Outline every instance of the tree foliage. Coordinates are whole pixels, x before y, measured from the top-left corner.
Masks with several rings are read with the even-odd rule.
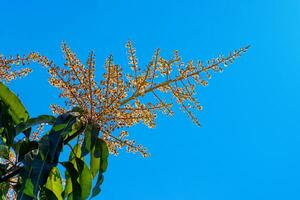
[[[148,65],[144,69],[140,68],[136,56],[135,49],[130,41],[126,46],[128,50],[128,57],[131,73],[114,63],[113,57],[109,56],[104,65],[105,71],[101,80],[96,82],[95,75],[95,55],[92,51],[84,65],[64,42],[61,46],[66,61],[61,67],[36,51],[22,57],[18,55],[14,57],[0,57],[0,198],[5,199],[17,199],[21,200],[40,199],[59,199],[78,200],[96,196],[100,193],[105,171],[107,170],[109,152],[118,155],[118,149],[125,147],[130,152],[139,152],[145,157],[150,156],[142,145],[136,145],[134,140],[128,139],[128,128],[139,123],[143,123],[151,128],[155,126],[155,119],[158,112],[169,115],[173,115],[172,106],[175,101],[191,119],[195,124],[201,125],[191,110],[202,110],[202,107],[195,97],[196,92],[195,85],[207,86],[212,72],[220,72],[250,47],[248,46],[231,53],[227,56],[220,56],[205,63],[190,61],[185,64],[181,59],[176,50],[172,59],[165,59],[160,54],[160,49],[156,50]],[[5,84],[14,79],[27,75],[32,69],[22,67],[33,62],[37,62],[46,68],[50,74],[49,83],[61,91],[59,96],[65,99],[66,104],[62,106],[54,104],[50,107],[56,116],[42,115],[35,117],[31,117],[19,99]],[[71,150],[68,159],[62,159],[61,152],[65,146]],[[45,124],[51,126],[47,132],[43,130]],[[66,170],[59,170],[59,164]]]

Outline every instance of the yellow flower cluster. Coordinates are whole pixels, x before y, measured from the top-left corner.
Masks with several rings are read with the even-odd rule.
[[[111,152],[118,155],[118,149],[126,147],[128,152],[140,152],[144,157],[148,156],[146,149],[140,145],[136,145],[134,140],[125,139],[128,135],[127,129],[132,126],[139,123],[143,123],[151,128],[155,127],[155,120],[159,111],[164,114],[173,115],[172,107],[174,102],[178,103],[183,111],[190,117],[195,124],[200,125],[199,120],[193,115],[193,110],[200,111],[202,107],[195,97],[196,91],[196,85],[207,86],[212,72],[220,72],[249,48],[249,46],[240,49],[231,53],[226,57],[221,55],[214,59],[207,61],[206,63],[190,61],[185,64],[179,56],[176,50],[172,59],[166,59],[161,56],[158,48],[148,64],[143,70],[139,67],[134,48],[130,40],[126,46],[128,53],[128,57],[130,68],[133,72],[124,72],[122,67],[114,63],[112,56],[109,56],[104,65],[105,71],[100,82],[98,84],[95,79],[95,55],[92,51],[84,65],[64,42],[62,45],[62,50],[66,60],[63,67],[57,65],[46,57],[37,53],[33,53],[19,61],[36,61],[47,68],[51,76],[48,83],[61,90],[60,97],[65,98],[67,108],[78,106],[82,108],[84,112],[83,118],[84,122],[97,124],[102,134],[101,136],[107,143]],[[51,105],[53,112],[61,114],[65,112],[64,108],[57,105]],[[120,132],[119,136],[116,132]]]
[[[28,56],[24,56],[22,57],[19,55],[12,57],[12,56],[8,58],[1,55],[0,56],[0,82],[9,82],[19,77],[23,77],[25,76],[32,71],[30,68],[24,68],[17,70],[14,69],[10,66],[14,65],[17,66],[21,65],[23,66],[29,63],[32,58],[33,54],[29,54]]]

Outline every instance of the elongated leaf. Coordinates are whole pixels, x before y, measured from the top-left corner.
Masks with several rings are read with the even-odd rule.
[[[92,191],[92,195],[91,198],[92,198],[99,194],[101,191],[100,187],[103,182],[104,178],[103,173],[107,170],[109,151],[107,145],[105,141],[99,138],[98,138],[95,146],[95,150],[93,154],[94,158],[95,156],[94,161],[99,161],[98,158],[99,156],[100,158],[100,162],[98,167],[97,163],[96,166],[92,169],[97,168],[98,168],[98,176],[97,181]],[[91,163],[91,165],[93,164],[94,166],[94,163]],[[92,172],[95,173],[95,171]]]
[[[85,162],[83,157],[82,156],[81,148],[80,145],[76,144],[72,152],[70,154],[70,160],[78,171],[79,175],[79,182],[81,186],[82,190],[82,194],[81,198],[84,199],[88,198],[89,197],[92,186],[92,180],[93,178],[91,173],[90,170]],[[75,152],[75,156],[74,154]]]
[[[38,142],[34,141],[29,141],[29,139],[27,138],[24,139],[19,141],[13,145],[15,151],[17,155],[19,161],[21,161],[23,160],[25,155],[33,150],[38,149]]]
[[[91,198],[95,197],[97,195],[101,192],[101,188],[100,187],[103,182],[104,178],[103,174],[101,173],[99,173],[98,176],[97,181],[93,189]]]
[[[24,191],[23,191],[27,196],[34,197],[34,187],[32,182],[31,179],[27,179],[25,185]]]
[[[67,172],[67,182],[69,177],[71,180],[72,185],[71,187],[72,191],[68,190],[69,191],[65,191],[65,195],[63,195],[69,199],[69,196],[72,195],[72,200],[79,200],[81,199],[82,191],[81,187],[77,180],[79,176],[78,172],[75,168],[73,164],[74,163],[68,162],[62,162],[61,164],[66,168]],[[71,186],[67,187],[70,188],[70,187]]]
[[[53,167],[51,171],[46,183],[45,187],[54,193],[56,197],[58,200],[62,200],[63,199],[61,195],[63,191],[62,180],[60,174],[60,173],[57,167]]]
[[[94,147],[99,133],[99,129],[96,125],[92,124],[88,124],[86,127],[84,137],[85,135],[84,140],[82,146],[82,156],[86,156]]]
[[[101,156],[101,144],[99,140],[100,139],[97,139],[94,147],[91,152],[90,157],[90,164],[92,176],[95,177],[97,174],[100,168]]]
[[[17,96],[7,88],[4,84],[0,82],[0,100],[6,104],[9,108],[9,112],[15,124],[16,125],[22,122],[26,122],[29,117],[29,115],[27,111]]]
[[[102,173],[106,171],[108,164],[108,162],[109,150],[105,141],[101,139],[100,138],[101,150],[101,160],[100,169]]]
[[[22,132],[31,127],[37,125],[44,123],[50,124],[54,124],[56,118],[50,115],[41,115],[35,118],[31,118],[29,119],[25,122],[20,123],[16,128],[16,133],[18,133]]]
[[[9,106],[7,105],[0,99],[0,134],[2,142],[4,142],[6,145],[11,146],[13,143],[14,139],[16,135],[15,128],[14,129],[15,124],[9,112]]]
[[[25,168],[21,174],[22,180],[31,179],[34,186],[34,195],[37,196],[38,192],[43,188],[47,182],[50,172],[58,163],[59,157],[63,146],[64,136],[69,132],[73,131],[72,127],[75,122],[76,124],[78,115],[74,115],[71,113],[66,113],[57,117],[55,124],[49,133],[45,135],[38,141],[38,149],[32,151],[25,154],[23,163]],[[66,167],[68,172],[73,176],[74,169],[77,174],[79,173],[75,170],[72,163],[66,163],[64,166]],[[75,194],[79,192],[81,196],[80,185],[75,183],[73,177],[72,181]],[[61,124],[67,124],[61,129],[55,129],[56,126],[60,127]],[[22,192],[24,189],[24,184],[23,186],[19,192]],[[77,183],[78,174],[77,176],[75,180]]]

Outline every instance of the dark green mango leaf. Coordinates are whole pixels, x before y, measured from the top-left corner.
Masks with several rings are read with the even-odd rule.
[[[79,174],[78,172],[75,168],[72,162],[63,162],[61,163],[66,169],[67,173],[66,178],[67,176],[67,184],[71,180],[72,185],[71,186],[69,185],[66,185],[66,189],[64,193],[64,197],[69,199],[69,196],[72,195],[72,200],[81,200],[82,192],[81,186],[77,180],[79,176]]]
[[[82,154],[80,145],[77,144],[71,152],[70,154],[70,158],[69,160],[73,163],[79,174],[79,182],[81,186],[82,190],[82,194],[81,198],[84,199],[88,198],[89,197],[92,186],[92,180],[93,178],[91,173],[90,170],[85,162],[83,156],[82,158]]]
[[[65,133],[71,132],[73,124],[77,122],[77,116],[70,113],[65,113],[65,114],[58,116],[53,127],[49,133],[45,135],[39,140],[38,145],[38,149],[32,151],[25,154],[23,163],[24,165],[24,169],[21,174],[23,180],[31,179],[34,186],[34,194],[37,195],[40,190],[43,189],[49,177],[51,171],[58,163],[59,157],[62,150],[64,139]],[[73,194],[74,194],[73,200],[80,199],[81,195],[81,189],[77,179],[79,177],[78,173],[74,167],[72,163],[64,163],[63,165],[67,168],[67,172],[70,173],[72,180],[72,187],[74,190]],[[61,124],[67,124],[62,126],[65,127],[58,129],[54,127],[60,127]],[[73,177],[74,171],[78,174],[76,178]],[[24,183],[19,192],[24,191]]]
[[[82,147],[82,156],[85,156],[94,148],[96,140],[97,140],[99,132],[99,127],[98,129],[97,125],[92,124],[88,124],[86,127],[84,137],[85,135]]]
[[[94,148],[92,149],[90,162],[91,170],[93,176],[94,178],[100,169],[100,165],[101,167],[101,173],[105,172],[107,168],[108,162],[107,160],[109,155],[109,151],[105,141],[97,137]]]
[[[106,171],[108,164],[108,162],[109,150],[105,141],[101,139],[100,138],[101,150],[101,160],[100,169],[102,173]]]
[[[64,129],[68,126],[68,123],[64,123],[62,124],[58,124],[53,127],[52,130],[58,132],[58,131],[62,131]]]
[[[9,164],[0,163],[0,176],[4,175],[8,172],[7,171]],[[1,182],[0,184],[0,189],[1,187]]]
[[[101,192],[101,188],[100,187],[104,180],[104,177],[102,173],[99,173],[98,176],[97,181],[93,189],[91,198],[95,197],[97,195]]]
[[[82,129],[83,129],[83,124],[77,117],[76,121],[72,124],[70,131],[68,131],[64,132],[64,138],[70,137]]]
[[[59,116],[56,120],[55,124],[52,129],[53,132],[60,132],[60,136],[65,139],[66,138],[71,136],[81,130],[81,129],[83,125],[81,121],[80,121],[78,117],[80,114],[76,112],[68,112],[64,114]]]
[[[64,139],[64,138],[70,134],[78,133],[77,132],[81,130],[79,129],[73,129],[73,125],[77,123],[81,123],[78,119],[78,115],[73,114],[75,113],[68,112],[58,117],[57,118],[53,127],[48,135],[46,135],[42,138],[41,139],[39,143],[39,148],[41,152],[42,157],[47,157],[48,162],[57,163],[59,158],[60,153],[62,150]]]
[[[24,131],[33,126],[38,125],[44,123],[51,124],[51,125],[55,123],[55,117],[50,115],[41,115],[35,118],[31,118],[29,119],[25,122],[23,122],[16,126],[16,133],[20,133]]]
[[[93,162],[91,161],[91,167],[94,177],[97,172],[93,171],[96,169],[100,170],[98,172],[98,176],[97,181],[93,189],[91,198],[92,198],[99,194],[101,191],[100,187],[103,182],[104,178],[103,174],[106,170],[108,165],[108,161],[109,151],[107,145],[105,141],[99,138],[98,137],[95,145],[95,149],[93,153],[91,155],[91,160],[93,159]],[[99,162],[97,164],[97,161],[101,161]]]
[[[29,115],[27,111],[17,96],[7,88],[4,84],[0,82],[0,100],[5,103],[4,104],[8,106],[9,110],[9,114],[10,114],[13,120],[15,125],[18,125],[19,123],[27,121],[29,117]]]
[[[14,149],[17,155],[19,161],[21,161],[23,160],[25,155],[33,150],[38,149],[38,142],[36,141],[29,141],[28,138],[26,138],[20,141],[15,144],[14,145]]]
[[[13,120],[11,115],[9,113],[9,106],[7,105],[0,99],[0,135],[2,142],[4,142],[6,145],[11,146],[13,143],[14,139],[16,135],[15,128],[14,129],[15,124]]]
[[[92,175],[94,178],[97,174],[100,168],[101,156],[101,144],[98,138],[97,137],[97,141],[96,139],[95,145],[91,152],[90,157],[90,166]]]
[[[31,181],[34,187],[33,194],[37,195],[39,191],[45,184],[51,170],[54,166],[52,163],[45,162],[44,160],[39,159],[39,154],[35,154],[39,152],[30,152],[30,153],[25,154],[23,164],[24,162],[24,170],[22,170],[20,174],[22,178],[22,180],[25,180],[25,184],[27,184],[27,179]],[[26,189],[26,185],[24,185],[24,183],[22,188],[20,188],[20,193]]]

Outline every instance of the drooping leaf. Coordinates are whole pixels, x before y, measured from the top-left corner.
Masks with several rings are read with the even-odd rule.
[[[100,139],[97,139],[95,145],[90,154],[90,166],[92,175],[94,178],[97,174],[100,168],[101,156],[101,144],[99,140]]]
[[[109,150],[105,141],[101,139],[100,138],[101,150],[101,161],[100,168],[102,173],[106,171],[108,164],[108,162]]]
[[[50,124],[54,124],[55,120],[55,117],[54,117],[50,115],[41,115],[35,118],[31,118],[29,119],[25,122],[20,123],[16,128],[16,132],[18,133],[22,132],[31,127],[39,124],[45,123]]]
[[[61,200],[63,199],[61,195],[63,191],[62,180],[60,174],[60,173],[57,167],[53,167],[48,177],[45,187],[49,190],[53,192],[57,199],[57,200]]]
[[[83,157],[82,156],[81,148],[79,144],[76,144],[74,148],[70,154],[70,158],[69,160],[73,163],[79,174],[79,182],[82,189],[82,194],[81,198],[84,199],[88,198],[89,197],[92,186],[92,180],[93,178],[91,173],[90,170],[85,162]]]
[[[68,112],[58,117],[57,118],[49,134],[44,136],[40,141],[39,144],[39,148],[43,156],[47,155],[47,159],[51,162],[58,162],[58,159],[63,146],[64,139],[70,134],[76,133],[76,132],[80,131],[80,128],[76,129],[74,129],[74,124],[82,122],[78,122],[78,115],[73,114],[72,112]]]
[[[25,155],[35,149],[38,149],[38,142],[36,141],[29,141],[28,138],[23,138],[25,139],[21,140],[14,144],[14,146],[13,146],[16,153],[19,161],[21,161],[23,160]]]
[[[38,152],[31,152],[27,154],[26,154],[24,158],[24,169],[20,174],[22,178],[22,180],[25,180],[25,182],[30,179],[32,183],[34,188],[33,193],[36,196],[41,188],[45,185],[46,182],[50,172],[54,165],[50,163],[48,163],[40,159],[38,154],[35,154]],[[26,186],[22,187],[20,192],[26,188]]]
[[[77,122],[77,114],[76,116],[71,113],[65,113],[65,114],[58,116],[53,127],[49,133],[45,135],[39,140],[38,145],[38,149],[32,150],[25,154],[23,163],[25,168],[22,172],[21,176],[23,180],[31,179],[34,186],[34,194],[36,197],[39,191],[44,188],[51,170],[58,164],[59,157],[62,150],[65,135],[69,132],[73,132],[72,125]],[[78,190],[78,186],[80,190],[81,189],[79,184],[73,183],[75,181],[72,181],[74,189],[74,186],[76,190],[75,195]],[[73,172],[68,163],[65,165],[69,173]],[[62,124],[67,124],[61,129],[55,129],[54,126],[59,126]],[[24,190],[24,186],[18,191],[21,192]],[[78,172],[74,169],[76,173]],[[81,195],[81,190],[79,194]]]
[[[108,165],[108,161],[109,151],[107,145],[105,141],[99,138],[98,139],[95,146],[95,151],[93,152],[94,160],[95,162],[98,161],[99,161],[98,156],[100,157],[100,161],[99,166],[95,163],[92,163],[91,162],[91,166],[94,165],[96,166],[94,168],[99,168],[97,181],[92,191],[92,195],[91,198],[92,198],[99,194],[101,191],[100,187],[103,182],[104,178],[103,174],[106,170]],[[95,173],[95,171],[92,172]]]
[[[0,99],[0,135],[1,139],[6,145],[11,146],[13,143],[16,134],[15,127],[14,129],[15,124],[9,112],[9,106],[7,105]]]
[[[27,195],[27,196],[34,197],[35,197],[34,192],[34,186],[31,180],[32,179],[27,179],[25,185],[25,189],[24,187],[23,193]]]
[[[91,198],[95,197],[97,195],[101,192],[101,188],[100,187],[103,182],[104,178],[103,174],[101,173],[99,173],[98,176],[97,181],[93,189]]]
[[[64,129],[68,126],[68,123],[61,123],[63,124],[58,124],[53,127],[53,131],[57,131],[56,132],[60,131]]]
[[[86,127],[84,136],[84,140],[82,146],[82,156],[86,156],[94,147],[96,141],[99,133],[99,129],[96,125],[92,124],[88,124]]]
[[[19,124],[19,123],[27,121],[27,120],[29,117],[29,115],[27,111],[17,96],[7,88],[4,84],[0,82],[0,100],[5,103],[4,104],[8,106],[9,110],[9,112],[13,120],[15,125]]]
[[[61,164],[65,167],[67,171],[67,176],[66,174],[67,179],[67,183],[68,185],[68,180],[70,181],[71,179],[71,186],[66,185],[66,189],[69,189],[64,192],[64,197],[69,199],[69,196],[72,195],[71,199],[74,200],[81,200],[82,192],[81,186],[77,180],[79,176],[79,174],[77,170],[75,168],[72,162],[62,162]]]

